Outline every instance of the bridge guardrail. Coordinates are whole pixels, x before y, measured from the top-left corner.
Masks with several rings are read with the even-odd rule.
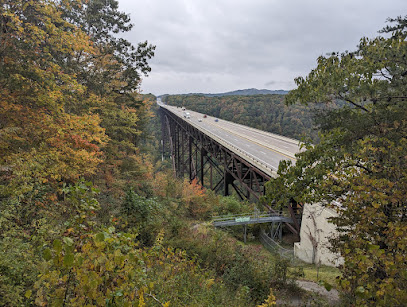
[[[243,128],[257,133],[263,135],[268,136],[287,142],[295,145],[299,145],[300,144],[300,140],[298,140],[275,134],[264,131],[232,122],[227,121],[221,119],[220,121],[226,122],[229,124]],[[274,146],[257,139],[251,139],[251,141],[265,147],[270,148],[270,149],[280,153],[290,158],[291,159],[296,161],[295,153],[286,150],[276,146]],[[245,136],[237,132],[233,132],[236,134],[240,136],[240,137],[247,138]],[[201,114],[201,113],[193,111],[195,113]],[[298,151],[301,152],[301,150]]]
[[[239,148],[228,142],[204,128],[197,125],[193,121],[188,121],[188,123],[206,134],[211,137],[219,143],[236,153],[240,153],[240,155],[254,165],[255,165],[261,170],[272,177],[277,177],[277,172],[264,161],[248,153],[243,151]],[[183,120],[185,120],[177,114],[166,108],[168,110],[173,114]],[[162,104],[160,106],[165,108]]]
[[[285,214],[277,214],[271,213],[273,214],[268,213],[258,214],[246,214],[242,213],[244,214],[227,215],[219,216],[213,216],[212,218],[212,222],[216,222],[229,221],[235,220],[241,218],[249,217],[251,219],[256,219],[274,217],[285,217],[289,218],[289,215]]]
[[[276,222],[283,223],[291,223],[292,219],[286,216],[277,214],[276,215],[270,214],[256,214],[252,215],[236,215],[217,218],[212,220],[212,224],[216,227],[223,227],[243,225],[253,224],[272,223]]]
[[[287,137],[269,132],[260,130],[255,128],[250,127],[240,124],[232,122],[230,122],[234,125],[240,126],[244,128],[264,135],[271,136],[280,140],[281,140],[297,145],[300,143],[300,140],[298,140]]]

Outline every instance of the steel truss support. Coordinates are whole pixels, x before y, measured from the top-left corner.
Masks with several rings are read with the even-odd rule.
[[[195,127],[179,117],[164,108],[160,108],[162,123],[162,130],[163,136],[162,145],[163,157],[169,148],[172,158],[174,171],[178,177],[182,178],[186,175],[190,181],[196,180],[204,187],[226,195],[231,193],[230,186],[240,198],[255,201],[265,194],[265,183],[270,180],[270,176],[261,171],[244,159]],[[295,233],[299,234],[299,225],[297,218],[293,225],[288,226]],[[296,216],[297,207],[289,206],[292,216]]]
[[[218,191],[222,190],[224,195],[228,195],[231,193],[230,186],[241,199],[248,199],[257,200],[260,196],[264,194],[264,184],[271,178],[255,167],[248,162],[188,123],[165,109],[161,108],[162,116],[162,121],[165,126],[162,130],[163,132],[162,151],[164,156],[168,146],[173,162],[173,166],[177,176],[182,177],[186,174],[191,181],[195,179],[202,185],[213,190]]]

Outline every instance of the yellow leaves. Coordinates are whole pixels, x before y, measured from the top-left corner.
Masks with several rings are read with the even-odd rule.
[[[384,296],[385,292],[383,289],[381,289],[376,292],[376,296],[380,297]]]
[[[156,249],[160,249],[162,246],[163,241],[165,232],[164,233],[164,229],[162,229],[157,235],[157,237],[156,237],[154,246]]]
[[[209,288],[214,284],[215,284],[215,279],[211,278],[213,279],[209,279],[205,281],[205,285],[208,289]]]
[[[141,307],[147,306],[146,305],[144,299],[143,291],[141,290],[140,289],[139,296],[139,302],[138,306]]]
[[[95,172],[98,165],[102,160],[100,154],[100,147],[106,143],[107,137],[104,133],[104,129],[99,126],[100,121],[98,115],[86,115],[82,116],[66,114],[61,111],[54,113],[50,110],[44,109],[36,110],[21,106],[18,112],[13,112],[14,108],[6,108],[0,109],[0,116],[4,116],[9,119],[5,124],[9,126],[6,138],[5,150],[1,150],[0,157],[4,159],[4,163],[14,165],[10,184],[28,187],[35,182],[51,185],[60,180],[73,180],[81,176]],[[14,140],[14,131],[18,131],[18,140]],[[1,139],[0,148],[4,147]]]
[[[69,249],[72,240],[68,237],[63,238],[64,243],[63,247],[61,240],[55,240],[54,252],[56,246],[64,255],[62,264],[60,261],[48,262],[48,266],[44,268],[42,281],[37,284],[36,289],[38,290],[37,295],[42,292],[47,293],[47,303],[51,304],[57,301],[60,293],[65,293],[68,288],[75,284],[76,286],[71,289],[67,298],[67,302],[74,306],[82,306],[88,304],[90,299],[104,304],[109,300],[113,300],[122,306],[128,306],[130,297],[134,301],[136,289],[143,280],[143,273],[137,257],[135,256],[138,252],[132,240],[124,239],[130,235],[123,236],[117,235],[114,230],[106,230],[105,232],[83,237],[80,250],[76,250],[70,254]],[[96,237],[105,244],[101,246],[96,244]],[[120,248],[122,248],[128,252],[122,252]],[[154,286],[151,281],[150,290]],[[148,291],[142,287],[143,292]]]
[[[381,207],[381,204],[377,202],[373,202],[372,205],[375,209],[377,209]]]
[[[30,298],[32,294],[32,290],[28,290],[26,291],[24,296],[28,299]]]
[[[68,228],[66,231],[67,234],[69,234],[73,232],[75,230],[72,228]]]
[[[121,267],[123,265],[126,258],[127,257],[124,257],[119,249],[117,249],[116,251],[115,249],[114,256],[114,262],[117,266]]]
[[[258,307],[265,307],[276,306],[276,299],[274,295],[273,296],[272,288],[270,288],[270,293],[269,295],[263,304],[259,305],[256,306]]]

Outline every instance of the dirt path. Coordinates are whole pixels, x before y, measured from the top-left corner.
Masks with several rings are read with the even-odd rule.
[[[339,302],[339,294],[337,290],[336,289],[332,289],[328,291],[322,286],[314,282],[310,281],[301,280],[297,280],[296,282],[299,287],[307,291],[311,291],[315,292],[324,297],[333,305]]]

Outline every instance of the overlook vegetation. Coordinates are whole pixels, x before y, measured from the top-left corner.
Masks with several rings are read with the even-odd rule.
[[[260,245],[243,245],[238,239],[240,233],[218,231],[208,224],[211,215],[251,212],[255,205],[216,195],[182,178],[174,178],[166,163],[157,159],[158,140],[153,137],[158,133],[153,96],[143,96],[138,93],[140,82],[151,71],[148,62],[154,55],[155,46],[143,41],[136,46],[116,35],[133,29],[129,16],[119,11],[117,0],[3,0],[0,10],[0,306],[272,306],[287,289],[296,290],[291,281],[302,272],[277,256],[264,251]],[[358,51],[319,58],[316,69],[305,79],[297,78],[298,88],[287,96],[286,103],[326,103],[334,99],[346,101],[353,106],[328,111],[319,122],[322,131],[320,144],[299,155],[297,164],[282,163],[279,170],[281,176],[270,184],[265,200],[278,206],[291,197],[303,202],[341,200],[342,210],[335,222],[343,232],[333,246],[346,258],[339,285],[351,305],[406,305],[406,169],[406,19],[398,18],[386,30],[390,38],[362,39]],[[267,112],[278,119],[273,132],[290,131],[292,137],[311,134],[311,115],[305,106],[299,106],[292,110],[282,104],[283,96],[254,97],[262,107],[261,117]],[[244,97],[215,98],[189,97],[202,102],[214,101],[214,116],[228,115],[221,104],[236,101],[236,118],[244,120],[242,109],[258,112]],[[323,304],[315,298],[307,298],[308,303]],[[170,97],[176,104],[180,97]]]
[[[339,232],[339,236],[332,241],[333,250],[341,254],[345,259],[339,284],[349,305],[402,306],[407,304],[407,265],[406,261],[407,241],[405,234],[407,230],[407,92],[407,16],[389,20],[390,24],[382,30],[386,37],[362,38],[357,50],[353,52],[333,53],[329,56],[318,58],[318,66],[305,78],[300,77],[296,79],[298,87],[286,96],[287,105],[298,104],[329,103],[340,98],[347,103],[344,107],[324,112],[318,119],[321,131],[320,143],[314,146],[306,144],[307,150],[297,155],[297,162],[293,166],[289,161],[281,163],[278,172],[280,176],[268,182],[266,199],[280,207],[292,198],[303,203],[322,203],[338,211],[338,217],[332,220]],[[333,205],[334,200],[341,205]]]
[[[253,306],[267,300],[272,303],[271,287],[284,287],[287,280],[287,270],[279,270],[276,264],[286,264],[273,260],[269,254],[253,253],[230,235],[206,227],[202,220],[214,214],[239,213],[253,208],[230,198],[220,197],[204,191],[195,183],[173,178],[161,163],[155,163],[157,141],[150,136],[155,127],[153,109],[154,97],[137,94],[141,78],[150,72],[148,61],[154,54],[155,47],[144,42],[135,46],[115,35],[132,29],[129,16],[119,11],[116,0],[5,0],[0,7],[0,280],[0,306],[43,306],[50,305],[89,306],[176,306],[184,305],[217,306]],[[197,248],[204,236],[207,244]],[[258,266],[267,266],[267,274]]]

